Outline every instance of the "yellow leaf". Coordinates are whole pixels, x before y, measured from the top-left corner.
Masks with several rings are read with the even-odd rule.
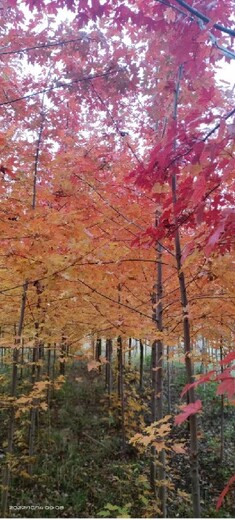
[[[61,375],[57,377],[56,382],[60,383],[64,383],[65,381],[65,377],[62,375]]]
[[[40,382],[36,382],[34,385],[33,391],[40,392],[45,390],[48,386],[48,381],[38,381]]]
[[[88,372],[90,372],[92,370],[98,370],[98,369],[101,365],[101,363],[97,361],[93,360],[89,362],[87,366]]]
[[[19,404],[20,405],[29,403],[30,399],[31,398],[23,396],[21,397],[16,400],[16,404]]]
[[[184,444],[180,443],[175,443],[177,444],[173,444],[172,447],[172,449],[176,452],[174,453],[181,454],[185,454],[186,452],[184,448]]]
[[[143,446],[149,446],[147,445],[151,442],[152,438],[151,436],[144,436],[146,435],[142,436],[141,440],[141,444],[145,445]]]
[[[28,474],[30,473],[28,473],[24,470],[23,470],[18,474],[21,476],[25,478],[29,479],[32,477]]]
[[[156,484],[159,486],[163,486],[171,490],[175,488],[174,484],[168,480],[164,479],[162,480],[156,480]]]
[[[48,404],[46,402],[42,402],[40,405],[40,408],[45,411],[48,409]]]
[[[160,437],[164,437],[165,436],[169,433],[171,429],[171,425],[169,424],[162,424],[157,431],[157,435]]]
[[[183,491],[179,490],[177,492],[179,496],[185,500],[186,501],[190,502],[191,498],[189,494]]]
[[[152,445],[153,446],[155,447],[158,453],[160,453],[162,450],[167,448],[165,443],[160,441],[161,442],[153,442]]]

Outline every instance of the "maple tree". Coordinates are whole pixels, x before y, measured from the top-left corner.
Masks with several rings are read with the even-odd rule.
[[[117,386],[123,451],[131,435],[125,420],[131,406],[126,392],[124,363],[128,340],[131,349],[131,337],[140,340],[140,390],[143,391],[143,342],[152,345],[152,389],[151,410],[153,423],[163,421],[163,391],[164,361],[169,362],[169,352],[184,360],[187,374],[187,404],[175,419],[176,425],[189,419],[191,442],[191,465],[193,510],[195,517],[200,517],[197,414],[202,405],[193,392],[197,386],[213,379],[219,383],[217,393],[232,398],[234,387],[233,368],[225,365],[232,361],[234,297],[233,267],[234,197],[234,122],[233,93],[226,83],[216,81],[216,69],[224,58],[228,62],[235,58],[230,40],[235,34],[229,23],[232,15],[232,2],[214,2],[210,8],[201,0],[189,4],[180,0],[136,2],[91,1],[26,1],[28,12],[11,0],[2,4],[2,69],[0,107],[2,111],[1,150],[1,316],[2,346],[13,350],[11,398],[17,398],[14,406],[9,405],[8,456],[12,456],[14,423],[23,405],[30,413],[29,474],[34,470],[30,461],[34,454],[36,417],[39,409],[46,411],[45,403],[41,403],[37,388],[50,391],[51,351],[58,358],[60,375],[65,375],[67,361],[75,358],[78,345],[88,364],[88,371],[105,369],[107,390],[112,394],[111,358],[117,353]],[[166,456],[168,445],[160,440],[152,445],[152,486],[156,495],[157,475],[161,515],[166,516]],[[200,355],[193,344],[201,336],[223,356],[211,372],[194,381],[194,361],[210,364],[210,351]],[[23,371],[26,358],[27,348],[31,373],[31,391],[18,397],[17,372],[20,352]],[[7,465],[5,475],[2,508],[6,512],[11,468]],[[84,346],[84,339],[96,341],[96,353]],[[106,357],[102,359],[101,340],[107,338]],[[67,19],[61,23],[59,13],[65,5]],[[161,468],[156,475],[156,457]],[[23,294],[23,311],[19,303]]]

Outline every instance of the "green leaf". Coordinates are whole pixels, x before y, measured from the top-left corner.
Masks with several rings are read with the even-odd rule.
[[[140,495],[139,498],[144,505],[148,505],[149,501],[148,500],[144,495]]]

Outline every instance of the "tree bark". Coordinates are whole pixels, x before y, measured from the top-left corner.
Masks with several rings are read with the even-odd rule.
[[[181,254],[181,248],[179,230],[177,219],[175,219],[175,248],[176,260],[179,284],[181,299],[182,310],[183,328],[184,341],[185,363],[187,382],[189,384],[193,382],[194,378],[193,362],[191,356],[191,343],[190,330],[189,313],[187,292],[184,273],[182,269]],[[193,513],[195,518],[200,518],[200,489],[199,478],[198,455],[197,424],[197,415],[196,414],[189,416],[190,443],[190,463],[191,471],[192,493],[192,497]],[[180,66],[175,93],[175,98],[173,118],[177,121],[178,104],[179,100],[180,83],[182,75],[182,66]],[[176,210],[177,198],[177,183],[176,172],[172,176],[172,200],[175,211]],[[193,404],[195,401],[195,392],[193,387],[187,392],[188,402]]]
[[[143,390],[143,380],[144,362],[144,346],[141,340],[140,341],[140,359],[139,376],[139,389],[141,393]]]
[[[163,418],[163,343],[161,339],[159,339],[154,342],[152,350],[152,421],[154,422]],[[152,448],[152,456],[153,456],[151,472],[151,478],[152,488],[156,496],[158,496],[160,502],[161,516],[165,518],[167,513],[166,508],[167,493],[166,492],[166,485],[161,485],[158,489],[156,486],[156,476],[160,481],[164,481],[166,477],[166,471],[165,450],[162,450],[159,455],[159,462],[158,471],[156,471],[156,452],[155,448]],[[162,247],[158,242],[157,247],[157,275],[156,292],[154,295],[154,312],[153,317],[158,332],[162,334],[163,326],[163,319],[162,315],[163,311],[162,306],[163,286],[162,277]]]
[[[96,342],[96,361],[100,361],[100,357],[102,353],[102,341],[101,339],[97,339]],[[100,364],[98,371],[99,369],[99,373],[101,373],[101,366]]]
[[[43,287],[39,281],[35,281],[34,286],[36,287],[37,301],[37,318],[35,322],[35,345],[33,351],[32,379],[33,386],[35,382],[40,380],[41,371],[41,367],[39,363],[41,356],[41,346],[39,337],[40,331],[40,322],[41,300],[41,295],[43,291]],[[33,457],[34,453],[34,449],[36,429],[39,424],[39,419],[38,400],[34,398],[32,404],[32,408],[30,411],[29,441],[29,457]],[[33,469],[33,464],[30,462],[28,466],[28,471],[31,476]]]
[[[24,322],[24,321],[27,293],[28,286],[28,282],[26,281],[23,286],[20,316],[15,344],[13,351],[13,365],[12,369],[11,390],[10,397],[16,397],[17,387],[18,366],[19,358],[19,351]],[[11,472],[8,460],[3,472],[3,477],[2,484],[3,482],[2,499],[2,516],[5,517],[7,509]],[[13,440],[15,424],[15,413],[14,406],[11,407],[8,428],[8,442],[6,451],[7,455],[12,455],[14,446],[13,445]]]
[[[51,346],[52,345],[48,344],[47,353],[47,377],[48,381],[50,380],[51,364]],[[48,385],[47,394],[47,400],[48,408],[50,405],[50,393],[51,393],[50,389],[50,385]]]
[[[124,391],[124,376],[123,355],[123,351],[122,338],[119,336],[117,340],[117,347],[118,369],[118,396],[120,401],[121,415],[121,422],[122,444],[122,450],[125,451],[126,444],[125,437],[125,412]]]
[[[224,395],[222,394],[220,400],[221,398],[220,409],[220,463],[222,463],[224,458]],[[220,345],[220,361],[224,360],[223,359],[223,349],[222,338],[221,336]],[[223,373],[223,366],[221,363],[221,373]]]
[[[132,344],[132,340],[133,339],[129,338],[128,353],[128,366],[131,367],[131,354]]]
[[[112,392],[112,341],[111,339],[107,339],[106,342],[106,361],[107,359],[106,368],[106,389],[110,399],[110,396]]]
[[[61,358],[59,367],[59,371],[60,375],[65,375],[65,362],[64,358],[65,358],[67,352],[67,348],[66,339],[64,335],[62,335],[61,345],[60,354],[60,358]]]
[[[167,346],[167,402],[168,414],[171,414],[171,369],[169,355],[169,346]]]

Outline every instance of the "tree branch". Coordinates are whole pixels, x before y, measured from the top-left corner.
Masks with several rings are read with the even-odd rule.
[[[61,88],[69,88],[72,86],[81,82],[88,81],[98,78],[106,77],[111,74],[118,72],[118,70],[108,70],[107,72],[99,74],[88,76],[74,80],[73,80],[69,83],[58,82],[54,85],[50,87],[42,89],[42,90],[16,98],[0,103],[0,106],[10,105],[11,104],[25,99],[29,99],[38,95],[53,91],[54,90]]]
[[[44,44],[32,46],[33,47],[25,47],[25,48],[6,51],[0,52],[0,56],[5,55],[10,55],[15,54],[32,51],[33,50],[39,50],[41,49],[54,47],[66,45],[71,43],[75,43],[80,41],[84,41],[84,38],[78,37],[80,38],[75,38],[67,40],[62,40],[57,42]],[[98,41],[87,36],[86,39],[88,39],[92,41]]]
[[[206,16],[193,7],[189,5],[183,0],[175,0],[179,5],[183,7],[192,14],[202,21],[207,24],[210,23],[211,19]],[[235,30],[227,28],[220,24],[216,23],[212,26],[216,29],[229,35],[234,37],[235,35]]]

